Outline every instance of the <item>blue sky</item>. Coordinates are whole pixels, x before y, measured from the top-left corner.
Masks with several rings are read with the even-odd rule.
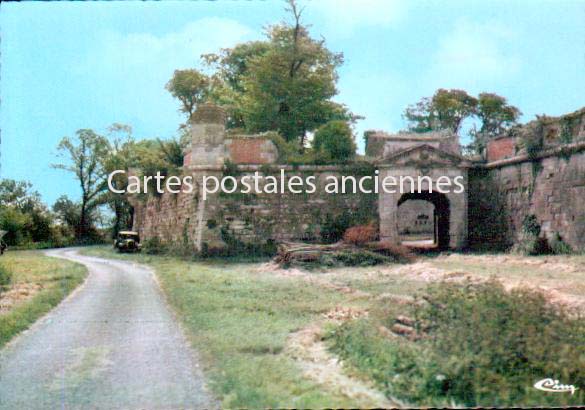
[[[263,38],[263,26],[285,19],[282,1],[244,1],[221,0],[189,2],[45,2],[1,3],[0,8],[1,93],[0,124],[2,136],[0,177],[30,180],[48,204],[64,193],[78,199],[79,191],[74,180],[63,172],[49,167],[56,161],[56,145],[61,138],[81,128],[92,128],[102,133],[113,122],[131,124],[136,138],[173,136],[181,120],[177,102],[163,89],[175,68],[200,67],[200,55],[245,41]],[[324,36],[330,49],[345,53],[345,64],[339,71],[338,100],[366,118],[357,125],[358,142],[365,129],[399,130],[405,126],[401,116],[405,106],[433,93],[436,88],[462,88],[471,93],[490,91],[505,96],[524,113],[522,120],[527,122],[537,114],[559,115],[585,106],[585,1],[487,1],[299,0],[305,7],[304,18],[314,36]]]

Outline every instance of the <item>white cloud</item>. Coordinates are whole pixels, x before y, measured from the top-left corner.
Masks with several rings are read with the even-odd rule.
[[[126,34],[110,31],[102,33],[95,46],[71,68],[78,81],[92,85],[87,94],[89,106],[98,107],[106,112],[112,121],[139,121],[147,129],[155,129],[168,128],[169,121],[179,124],[177,109],[178,105],[164,88],[175,69],[188,68],[197,68],[200,64],[200,54],[216,52],[221,48],[231,47],[240,42],[254,38],[259,35],[248,27],[230,19],[220,18],[204,18],[191,22],[177,31],[158,36],[148,33],[134,33]]]
[[[339,35],[344,34],[350,34],[359,27],[366,26],[386,26],[394,24],[400,21],[405,17],[407,10],[407,2],[399,0],[314,0],[306,3],[307,13],[317,12],[324,17],[327,32],[333,32]]]
[[[462,88],[472,92],[479,92],[512,80],[519,72],[521,67],[520,60],[515,51],[517,37],[515,32],[509,28],[496,23],[490,22],[480,24],[461,19],[456,24],[453,30],[439,40],[438,48],[432,59],[426,83],[428,87],[434,89],[439,87],[450,88]]]

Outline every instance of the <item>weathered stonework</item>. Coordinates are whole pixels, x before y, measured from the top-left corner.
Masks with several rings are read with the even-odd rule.
[[[522,230],[522,221],[526,215],[535,215],[542,228],[541,235],[550,239],[556,233],[575,250],[585,250],[585,143],[577,143],[543,152],[542,156],[534,160],[522,156],[502,161],[490,163],[482,167],[478,167],[471,172],[469,180],[471,241],[473,245],[485,244],[503,248],[508,247],[518,240]]]
[[[159,197],[150,197],[144,202],[134,201],[135,210],[135,220],[134,227],[143,238],[159,237],[163,242],[188,245],[199,251],[203,247],[222,247],[226,234],[239,241],[260,244],[270,240],[274,241],[300,239],[310,240],[319,237],[322,225],[328,219],[334,219],[345,213],[350,217],[362,223],[377,220],[377,197],[373,195],[353,193],[335,195],[324,193],[325,180],[329,176],[338,176],[351,174],[341,166],[304,166],[293,169],[289,166],[275,166],[271,168],[240,165],[234,177],[239,180],[245,175],[252,174],[257,171],[264,175],[274,175],[278,177],[281,169],[285,169],[287,181],[292,176],[315,175],[317,188],[314,194],[295,194],[287,191],[282,194],[229,194],[221,193],[209,195],[205,202],[201,198],[200,192],[172,194],[164,194]],[[203,174],[220,176],[222,172],[209,170],[193,172],[194,179],[200,181]]]
[[[366,150],[368,163],[351,166],[303,166],[277,165],[278,151],[270,139],[261,135],[255,136],[226,135],[224,111],[212,105],[202,105],[193,116],[192,144],[185,154],[183,174],[194,176],[195,192],[135,198],[131,200],[135,208],[134,228],[146,239],[157,237],[166,243],[179,244],[200,251],[207,247],[225,246],[226,239],[250,243],[286,240],[310,240],[318,238],[324,225],[343,215],[356,223],[379,222],[381,239],[398,242],[403,224],[398,219],[398,208],[407,201],[423,201],[434,204],[427,211],[433,223],[438,247],[460,249],[469,245],[507,248],[519,239],[525,215],[535,215],[542,228],[542,235],[549,238],[558,233],[564,241],[576,250],[585,249],[585,109],[569,115],[570,120],[546,121],[540,130],[549,134],[556,130],[558,138],[549,139],[540,155],[526,155],[515,136],[508,136],[492,141],[488,146],[488,162],[472,162],[460,156],[458,142],[452,134],[442,132],[419,135],[405,133],[392,135],[379,132],[369,132]],[[314,175],[318,186],[315,194],[293,194],[287,190],[280,194],[212,194],[203,202],[200,188],[203,175],[223,176],[228,171],[238,180],[257,171],[262,175],[278,175],[281,169],[285,169],[285,177]],[[379,170],[379,182],[387,176],[401,177],[429,177],[434,183],[433,187],[423,184],[421,192],[387,193],[378,185],[379,193],[325,194],[323,185],[327,176],[358,175],[373,175],[375,169]],[[453,180],[458,177],[465,189],[463,193],[440,193],[436,181],[445,176]],[[535,132],[532,124],[519,132]],[[224,169],[226,161],[235,165]]]

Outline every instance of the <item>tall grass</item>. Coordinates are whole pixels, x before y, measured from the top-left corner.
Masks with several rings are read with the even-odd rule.
[[[425,295],[426,301],[412,312],[416,319],[416,326],[422,337],[419,341],[390,340],[380,334],[374,321],[355,321],[342,326],[331,334],[332,348],[346,360],[376,381],[388,394],[422,406],[444,406],[453,403],[468,406],[560,406],[585,404],[585,396],[580,389],[573,396],[569,393],[546,393],[533,388],[534,383],[545,378],[559,379],[562,383],[585,387],[585,324],[583,319],[547,302],[541,293],[528,290],[515,290],[508,292],[496,281],[479,284],[462,284],[443,283],[430,286]],[[393,317],[382,318],[389,326]]]

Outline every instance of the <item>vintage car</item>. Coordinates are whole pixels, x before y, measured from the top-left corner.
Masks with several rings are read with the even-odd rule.
[[[120,231],[117,236],[114,242],[114,247],[120,252],[140,252],[141,248],[140,239],[138,233],[133,231]]]
[[[0,230],[0,255],[2,255],[7,248],[7,245],[3,240],[4,235],[8,232],[6,231]]]

